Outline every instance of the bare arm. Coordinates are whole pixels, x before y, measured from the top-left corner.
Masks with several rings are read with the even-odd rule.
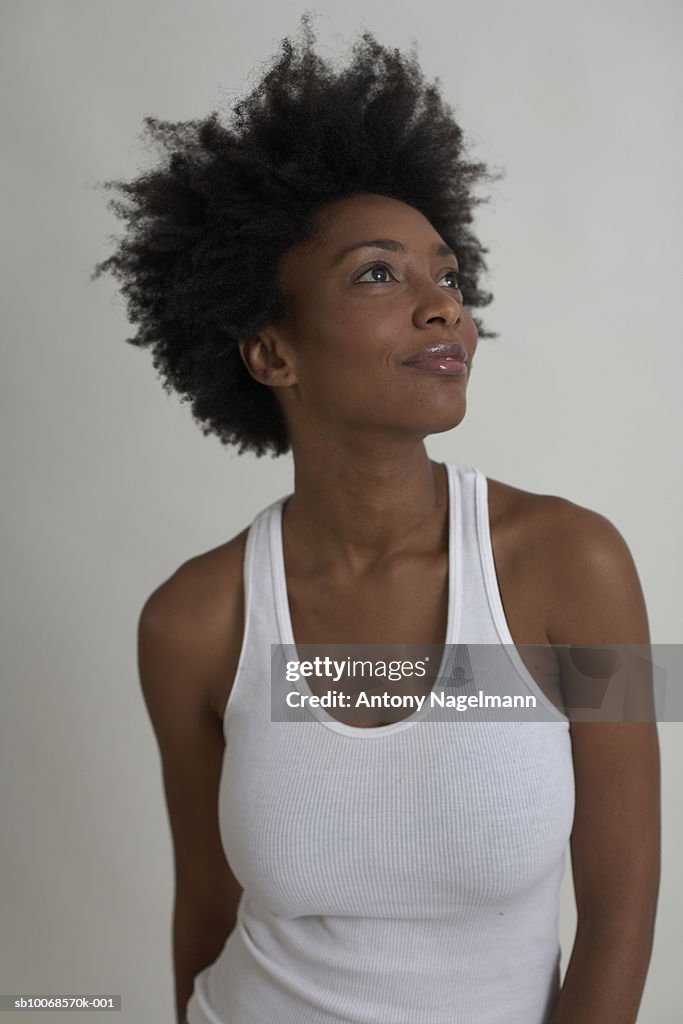
[[[657,729],[653,722],[575,722],[570,725],[576,788],[576,811],[571,840],[571,857],[577,909],[577,930],[574,945],[552,1024],[635,1024],[651,955],[660,875],[660,777]],[[634,562],[620,533],[603,517],[568,503],[560,513],[553,566],[555,593],[548,606],[552,610],[548,633],[552,644],[650,644],[646,609]]]
[[[138,655],[141,685],[159,747],[175,862],[175,890],[172,937],[177,1024],[184,1024],[186,1008],[196,974],[216,959],[234,926],[242,889],[225,860],[218,827],[218,792],[224,747],[221,721],[208,700],[217,678],[232,679],[237,655],[229,607],[217,605],[207,581],[206,569],[199,563],[188,563],[151,595],[139,616]]]

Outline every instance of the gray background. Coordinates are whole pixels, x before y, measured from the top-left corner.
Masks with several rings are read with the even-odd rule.
[[[0,719],[2,886],[0,992],[122,993],[121,1021],[165,1024],[174,1019],[171,968],[172,856],[157,749],[139,689],[135,660],[136,619],[147,595],[183,561],[230,538],[291,487],[292,461],[238,457],[201,433],[186,407],[164,393],[147,354],[123,343],[130,330],[112,278],[89,282],[92,266],[112,250],[106,236],[121,229],[95,182],[134,174],[149,163],[137,136],[146,114],[177,120],[202,116],[249,88],[283,36],[295,33],[304,5],[280,0],[263,3],[4,0],[0,12],[2,96],[3,352],[3,705]],[[387,45],[407,48],[415,38],[426,77],[439,79],[479,158],[507,170],[475,224],[489,253],[494,304],[481,312],[501,339],[480,341],[466,419],[456,431],[429,439],[431,456],[476,465],[489,476],[530,490],[561,495],[606,515],[628,540],[647,598],[653,643],[680,643],[681,632],[681,326],[681,5],[677,2],[445,2],[400,6],[320,0],[314,25],[321,55],[344,55],[363,26]],[[660,726],[663,757],[664,855],[656,944],[639,1022],[671,1024],[680,1019],[681,849],[681,725]],[[561,935],[566,965],[575,926],[569,873],[563,888]]]

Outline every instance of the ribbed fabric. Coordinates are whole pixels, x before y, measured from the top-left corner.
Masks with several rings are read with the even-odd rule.
[[[281,531],[283,499],[266,508],[251,524],[245,551],[245,626],[242,649],[224,720],[225,750],[217,810],[226,859],[244,889],[234,928],[215,962],[197,975],[186,1015],[193,1024],[547,1024],[559,989],[559,891],[574,811],[574,782],[568,721],[545,697],[513,647],[497,584],[489,529],[486,476],[472,467],[447,463],[450,502],[448,644],[501,645],[495,683],[510,692],[536,695],[544,721],[433,721],[422,713],[381,728],[358,728],[337,722],[324,709],[312,709],[310,721],[271,721],[271,643],[294,646],[287,596]]]

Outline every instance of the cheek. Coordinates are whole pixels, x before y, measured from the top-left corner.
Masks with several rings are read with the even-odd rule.
[[[396,350],[386,323],[380,329],[375,321],[368,323],[368,317],[347,315],[325,325],[315,337],[310,337],[298,373],[303,403],[312,409],[321,409],[329,416],[373,418],[373,414],[382,416],[392,402],[396,402],[396,374],[390,363]]]
[[[478,343],[478,333],[476,325],[471,315],[467,310],[463,310],[463,320],[459,329],[464,338],[464,342],[473,356]]]
[[[307,348],[306,355],[307,360],[320,366],[323,371],[334,369],[334,373],[352,374],[362,367],[367,371],[373,368],[380,369],[388,366],[394,353],[401,351],[401,332],[405,336],[406,330],[400,331],[396,310],[373,310],[366,305],[362,308],[347,310],[318,324]]]

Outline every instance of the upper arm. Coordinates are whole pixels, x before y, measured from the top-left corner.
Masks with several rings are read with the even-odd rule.
[[[571,841],[572,867],[579,919],[590,920],[593,915],[628,905],[640,921],[654,922],[660,865],[660,779],[658,739],[655,721],[573,721],[570,726],[576,790],[576,809]],[[650,645],[645,602],[632,556],[621,534],[605,517],[567,502],[558,507],[553,529],[555,553],[548,561],[553,570],[548,607],[548,637],[552,644]]]
[[[221,721],[208,700],[218,673],[227,672],[234,661],[234,643],[230,642],[229,624],[207,610],[206,578],[193,563],[187,563],[148,598],[140,614],[138,629],[138,662],[141,687],[159,747],[167,808],[172,836],[175,867],[176,899],[207,915],[230,918],[241,889],[226,862],[218,827],[218,791],[225,743]]]

